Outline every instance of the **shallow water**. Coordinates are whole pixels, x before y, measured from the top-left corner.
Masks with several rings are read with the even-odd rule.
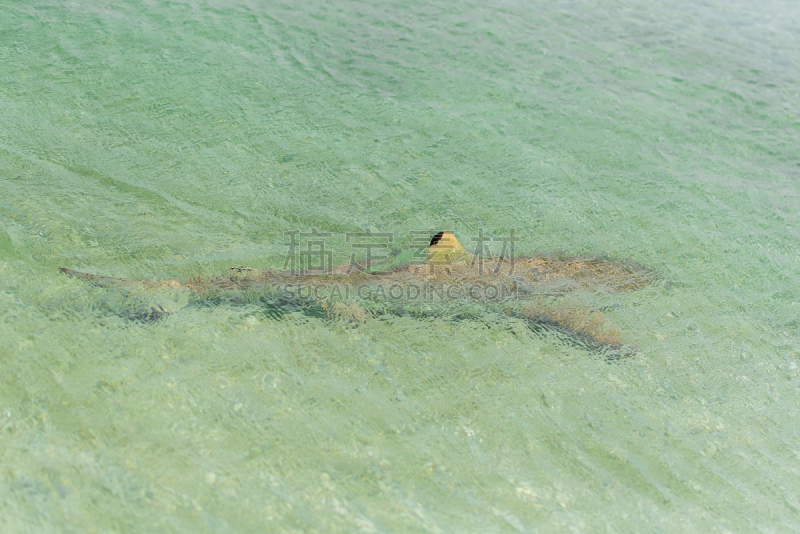
[[[4,532],[237,532],[241,531],[398,532],[630,531],[793,532],[800,524],[798,369],[800,354],[800,11],[794,2],[614,2],[602,3],[284,3],[160,2],[0,3],[0,422],[0,523]],[[348,261],[347,232],[391,232],[403,247],[414,231],[451,228],[465,243],[478,234],[520,236],[516,253],[606,254],[657,269],[664,282],[632,293],[577,295],[587,307],[601,308],[639,352],[617,364],[554,340],[472,322],[403,317],[353,326],[298,315],[272,321],[247,307],[186,308],[153,324],[141,324],[107,312],[124,298],[59,274],[60,266],[112,276],[175,279],[223,274],[233,265],[282,268],[288,231],[324,231],[336,261]]]

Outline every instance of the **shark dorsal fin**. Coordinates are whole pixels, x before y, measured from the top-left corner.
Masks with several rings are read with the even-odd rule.
[[[439,231],[431,240],[428,250],[428,263],[450,263],[456,260],[469,257],[468,253],[461,245],[452,233],[445,231]]]

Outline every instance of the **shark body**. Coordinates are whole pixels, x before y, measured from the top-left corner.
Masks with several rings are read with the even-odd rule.
[[[61,272],[100,287],[129,293],[144,292],[188,292],[187,305],[207,306],[224,304],[257,306],[268,316],[278,319],[289,313],[300,313],[325,320],[358,324],[377,317],[406,316],[421,318],[444,317],[454,320],[473,320],[496,323],[510,317],[520,321],[536,334],[556,337],[567,343],[616,359],[633,354],[636,350],[624,342],[619,332],[609,324],[602,311],[587,308],[569,301],[568,294],[579,292],[611,293],[637,290],[652,284],[658,279],[656,273],[633,263],[600,258],[557,257],[503,258],[478,258],[467,253],[450,232],[439,232],[431,241],[426,262],[422,265],[391,261],[382,268],[348,272],[349,266],[343,266],[323,275],[281,270],[260,270],[234,266],[227,275],[215,278],[180,281],[129,280],[90,274],[61,267]],[[134,321],[155,321],[170,313],[157,306],[125,307],[118,314]]]

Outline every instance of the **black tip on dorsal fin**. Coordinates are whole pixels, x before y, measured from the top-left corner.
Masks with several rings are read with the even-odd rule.
[[[444,233],[442,230],[432,237],[432,238],[429,246],[433,246],[440,242],[442,240]]]

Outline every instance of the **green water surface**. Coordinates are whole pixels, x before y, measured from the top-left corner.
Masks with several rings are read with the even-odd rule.
[[[797,532],[800,521],[800,10],[791,0],[546,2],[174,1],[0,2],[0,531],[11,532]],[[348,260],[346,232],[392,232],[400,243],[415,230],[452,229],[465,243],[478,234],[520,236],[517,253],[605,254],[656,269],[663,281],[635,293],[575,296],[589,306],[602,307],[638,353],[616,364],[558,341],[471,321],[401,317],[353,326],[295,314],[274,321],[243,306],[188,307],[149,325],[108,312],[115,296],[57,272],[58,266],[125,278],[183,279],[223,274],[233,265],[282,268],[288,231],[326,231],[337,261]]]

